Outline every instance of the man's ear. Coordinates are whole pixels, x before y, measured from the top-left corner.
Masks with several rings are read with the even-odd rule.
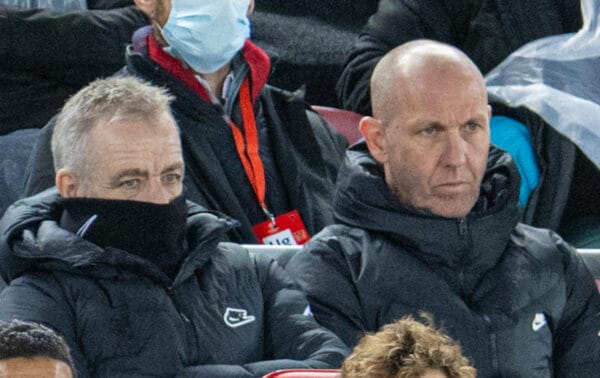
[[[370,153],[379,163],[385,163],[388,159],[385,141],[385,136],[382,123],[379,119],[367,116],[361,119],[359,123],[359,130],[364,138]]]
[[[55,180],[55,184],[60,194],[64,198],[70,198],[77,197],[79,186],[76,177],[73,172],[64,168],[60,168],[56,173]]]
[[[135,3],[138,8],[149,17],[153,17],[156,6],[156,1],[158,0],[134,0]]]

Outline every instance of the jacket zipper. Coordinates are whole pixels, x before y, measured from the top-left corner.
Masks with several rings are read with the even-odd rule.
[[[168,288],[168,293],[172,303],[179,315],[183,323],[186,330],[185,334],[187,345],[187,354],[189,357],[188,363],[190,362],[194,362],[198,360],[198,354],[197,333],[194,325],[189,318],[185,315],[184,310],[177,305],[177,300],[175,295],[174,297],[172,288]]]
[[[489,333],[489,340],[490,346],[492,367],[495,375],[499,370],[498,354],[497,349],[496,336],[492,329],[492,324],[491,320],[488,315],[482,314],[482,317],[487,325],[487,329]]]
[[[468,242],[468,228],[467,223],[465,218],[461,218],[458,222],[458,228],[459,234],[463,240],[464,247],[467,251],[470,246]],[[461,260],[461,265],[458,276],[460,292],[463,297],[464,276],[465,266]],[[465,255],[463,254],[463,260]]]
[[[496,336],[492,328],[492,324],[491,320],[488,315],[482,313],[482,317],[486,325],[487,330],[489,337],[489,342],[490,346],[492,367],[494,372],[498,372],[499,368],[497,349],[496,340]],[[458,221],[459,234],[464,240],[464,244],[467,251],[471,251],[472,247],[470,240],[468,236],[468,227],[466,218],[463,218]],[[459,279],[461,291],[463,291],[464,277],[465,264],[462,264],[459,274]]]

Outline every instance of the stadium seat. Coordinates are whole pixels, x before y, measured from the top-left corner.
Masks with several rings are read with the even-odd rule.
[[[363,115],[354,112],[327,106],[313,106],[311,107],[321,115],[344,136],[346,137],[350,144],[351,144],[359,140],[362,136],[358,128],[359,122]]]
[[[262,377],[265,378],[334,378],[340,376],[339,370],[333,369],[283,369],[268,374]]]
[[[0,136],[0,217],[3,215],[7,207],[22,196],[22,192],[24,184],[24,171],[31,151],[35,142],[39,129],[24,129]]]

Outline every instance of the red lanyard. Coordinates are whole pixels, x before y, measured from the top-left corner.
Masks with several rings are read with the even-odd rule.
[[[245,78],[240,89],[240,102],[244,132],[243,134],[231,119],[228,119],[233,135],[237,152],[242,163],[244,169],[261,207],[269,219],[273,222],[275,217],[268,211],[265,200],[266,190],[266,185],[264,167],[261,159],[259,155],[259,148],[258,133],[255,120],[251,98],[248,78]]]

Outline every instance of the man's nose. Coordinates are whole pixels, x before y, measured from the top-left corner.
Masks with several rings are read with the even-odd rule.
[[[158,204],[167,204],[175,197],[167,187],[159,180],[150,180],[145,190],[141,193],[140,200],[146,202]]]
[[[444,151],[442,157],[442,164],[447,167],[457,167],[465,164],[466,160],[466,156],[468,147],[468,143],[462,137],[459,132],[452,132],[448,133]]]

